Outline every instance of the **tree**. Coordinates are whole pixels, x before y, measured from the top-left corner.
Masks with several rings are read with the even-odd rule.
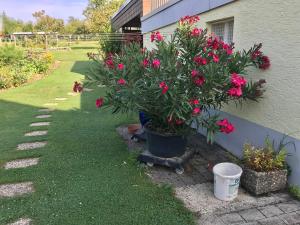
[[[86,17],[87,27],[89,31],[93,33],[106,32],[110,32],[112,28],[111,27],[111,22],[110,24],[111,17],[118,9],[124,1],[125,0],[89,0],[89,3],[87,7],[84,12],[84,14]]]
[[[13,34],[11,33],[22,31],[23,23],[21,20],[18,20],[8,17],[4,11],[2,16],[3,24],[3,33],[6,34]]]
[[[87,31],[84,21],[70,16],[68,20],[68,22],[65,26],[65,33],[70,34],[85,34]]]
[[[42,11],[38,11],[32,14],[33,16],[36,20],[35,29],[36,31],[53,32],[63,32],[64,30],[64,23],[63,19],[58,19],[45,14],[45,10],[40,10]]]

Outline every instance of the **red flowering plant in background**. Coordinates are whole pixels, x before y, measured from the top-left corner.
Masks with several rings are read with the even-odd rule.
[[[102,62],[98,60],[99,66],[94,76],[89,78],[89,82],[97,82],[108,86],[106,97],[97,100],[97,107],[105,105],[113,108],[113,112],[142,111],[150,120],[148,128],[161,133],[178,134],[184,134],[192,129],[190,124],[194,123],[207,130],[207,138],[209,142],[213,142],[213,137],[216,132],[228,134],[235,130],[234,126],[228,119],[220,117],[214,110],[220,110],[222,106],[231,102],[241,103],[247,100],[257,101],[263,94],[265,79],[254,82],[246,76],[248,67],[252,66],[262,69],[267,69],[270,65],[270,60],[261,51],[262,44],[255,45],[248,50],[234,51],[234,44],[224,42],[216,36],[210,35],[205,31],[195,25],[200,18],[187,16],[180,20],[179,25],[172,37],[165,37],[158,30],[150,35],[150,41],[156,45],[152,50],[142,49],[136,44],[130,44],[123,49],[122,53],[110,56]]]

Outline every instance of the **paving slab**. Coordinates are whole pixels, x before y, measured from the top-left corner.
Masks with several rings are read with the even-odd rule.
[[[267,206],[259,208],[260,211],[267,217],[272,217],[280,215],[284,213],[283,211],[279,209],[276,205],[267,205]]]
[[[55,97],[55,101],[64,101],[68,99],[64,97],[57,97],[56,99]]]
[[[237,213],[232,213],[228,214],[225,214],[221,216],[220,215],[220,219],[226,224],[230,224],[243,223],[246,221]]]
[[[239,213],[245,220],[247,222],[251,222],[257,220],[264,219],[266,218],[258,209],[254,208],[250,209],[249,209],[241,211]]]
[[[259,225],[286,225],[286,224],[281,218],[277,217],[270,217],[272,218],[268,218],[257,221]]]
[[[24,136],[30,137],[37,136],[44,136],[48,134],[48,131],[46,130],[41,130],[39,131],[35,131],[29,132],[24,134]]]
[[[282,210],[282,211],[286,213],[293,212],[300,210],[300,204],[298,202],[294,201],[290,201],[288,202],[277,204],[277,207]]]
[[[20,218],[20,219],[12,223],[8,224],[9,225],[30,225],[32,222],[32,220],[28,218]]]
[[[24,182],[22,183],[8,184],[4,184],[0,185],[0,197],[14,197],[19,196],[30,193],[34,192],[33,183],[31,182]]]
[[[67,95],[72,96],[76,96],[80,94],[73,92],[72,92],[68,92]]]
[[[46,146],[47,145],[47,141],[43,141],[39,142],[33,142],[18,144],[17,149],[18,150],[29,150],[41,148]]]
[[[8,163],[5,163],[4,167],[5,169],[9,169],[24,168],[32,166],[37,165],[39,161],[39,158],[29,158],[27,159],[19,159],[7,162]]]
[[[39,109],[38,112],[51,112],[56,110],[52,108],[41,108],[43,109]]]
[[[57,103],[45,103],[44,106],[57,106],[59,104]]]
[[[49,126],[50,124],[50,122],[34,122],[36,123],[31,123],[30,126],[33,127],[45,126]]]
[[[291,225],[299,225],[300,223],[300,214],[296,212],[294,212],[292,213],[286,214],[279,216],[286,224]]]
[[[87,88],[83,88],[83,91],[86,92],[91,92],[95,89]]]
[[[42,119],[45,118],[49,118],[53,116],[48,114],[44,114],[42,115],[38,115],[34,118]]]

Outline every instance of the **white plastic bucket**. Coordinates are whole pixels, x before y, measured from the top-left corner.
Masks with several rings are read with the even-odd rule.
[[[218,164],[213,167],[214,179],[214,193],[215,197],[221,200],[226,201],[230,201],[236,198],[238,194],[238,190],[240,182],[240,178],[242,174],[242,168],[239,166],[235,164],[231,163],[221,163],[219,164]]]

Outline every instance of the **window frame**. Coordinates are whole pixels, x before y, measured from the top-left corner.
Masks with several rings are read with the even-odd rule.
[[[228,44],[230,44],[234,42],[234,18],[229,18],[227,19],[219,20],[215,22],[211,22],[210,25],[210,30],[212,34],[213,32],[213,26],[216,25],[224,24],[224,30],[223,41]],[[232,23],[233,28],[232,29],[232,38],[231,43],[227,43],[229,42],[230,27],[230,23]]]

